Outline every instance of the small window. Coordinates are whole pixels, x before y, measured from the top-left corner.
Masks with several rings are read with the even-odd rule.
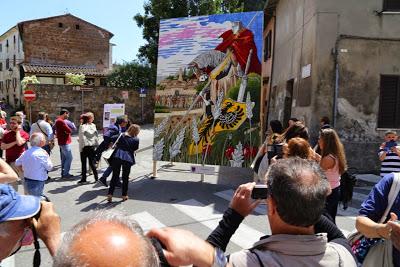
[[[386,11],[399,11],[400,13],[400,1],[398,0],[384,0],[383,3],[383,10]]]
[[[13,65],[15,68],[16,64],[16,55],[13,55]]]
[[[95,79],[93,78],[86,78],[86,85],[90,86],[94,86],[95,84]]]
[[[16,36],[14,34],[13,39],[14,46],[16,43]]]
[[[58,23],[58,27],[61,28],[63,28],[63,23],[59,22],[61,23]]]
[[[6,45],[7,49],[9,46],[9,42],[10,41],[6,40]]]
[[[0,44],[0,52],[2,52],[2,44]]]
[[[3,64],[4,63],[0,62],[0,71],[3,71]]]
[[[100,78],[100,86],[107,86],[107,79],[105,78]]]
[[[380,99],[378,119],[378,128],[400,128],[400,76],[386,75],[381,75],[380,90]]]
[[[264,61],[267,61],[270,57],[271,59],[272,47],[272,33],[270,30],[265,38],[264,49]]]
[[[6,69],[7,71],[10,67],[9,60],[7,57],[6,62]]]
[[[75,27],[78,31],[80,29],[80,25],[78,24],[76,24]]]

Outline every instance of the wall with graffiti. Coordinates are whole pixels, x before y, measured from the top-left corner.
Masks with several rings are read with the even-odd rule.
[[[263,12],[247,12],[245,13],[226,14],[162,20],[160,24],[159,49],[157,72],[157,90],[155,100],[155,122],[154,159],[156,160],[241,167],[249,167],[256,154],[259,143],[259,112],[260,106],[262,42]]]

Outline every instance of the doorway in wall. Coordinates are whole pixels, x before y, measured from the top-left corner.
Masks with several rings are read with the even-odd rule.
[[[292,80],[288,80],[286,84],[286,93],[284,103],[284,112],[283,123],[284,127],[288,127],[288,121],[291,117],[292,105],[293,99],[293,95],[294,79],[290,79]]]

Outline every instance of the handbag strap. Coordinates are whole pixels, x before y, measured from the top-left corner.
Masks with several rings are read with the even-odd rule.
[[[388,204],[384,213],[379,222],[380,223],[384,223],[391,209],[396,198],[400,191],[400,173],[394,173],[394,177],[393,180],[388,197]]]
[[[40,130],[46,137],[47,139],[48,137],[48,135],[44,132],[40,126],[40,125],[37,121],[36,124]]]
[[[124,133],[120,133],[120,134],[117,139],[115,143],[113,144],[112,148],[113,150],[116,146],[120,138],[123,134]]]

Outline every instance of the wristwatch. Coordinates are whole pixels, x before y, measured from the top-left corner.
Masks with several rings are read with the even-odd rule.
[[[224,254],[224,250],[223,252],[220,248],[216,247],[214,251],[214,258],[212,267],[225,267],[227,264],[227,258]]]

